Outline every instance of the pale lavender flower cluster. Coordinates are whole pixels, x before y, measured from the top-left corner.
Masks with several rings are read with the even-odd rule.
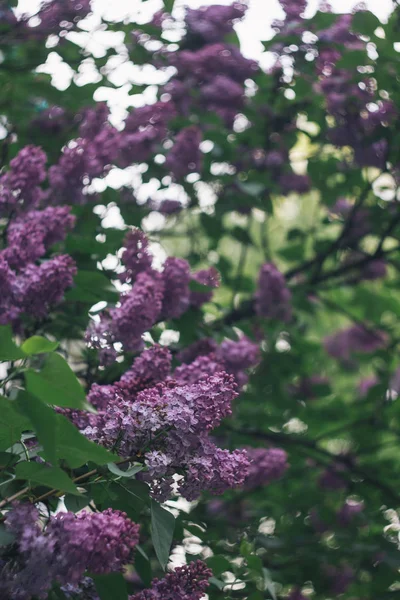
[[[81,581],[86,570],[96,574],[104,574],[122,570],[123,566],[132,560],[133,551],[139,540],[139,526],[128,519],[126,514],[117,510],[108,509],[99,513],[59,513],[48,521],[46,528],[40,525],[39,514],[34,505],[22,504],[16,506],[6,515],[6,527],[14,535],[16,551],[0,572],[0,590],[5,598],[12,600],[29,600],[33,597],[46,598],[53,583],[76,585]]]
[[[276,480],[280,479],[288,468],[287,458],[287,454],[283,449],[277,448],[246,448],[250,464],[244,484],[245,488],[250,490],[258,487],[267,485]]]
[[[224,372],[221,364],[215,362],[215,370],[197,371],[192,379],[182,376],[178,368],[171,378],[170,373],[171,356],[167,349],[154,346],[138,357],[131,368],[113,385],[93,385],[88,395],[88,401],[97,409],[97,414],[61,409],[89,439],[113,449],[123,456],[132,456],[139,452],[143,457],[147,470],[139,475],[151,485],[153,495],[161,499],[169,498],[174,485],[174,476],[177,472],[182,476],[177,483],[179,493],[189,499],[196,498],[204,489],[217,494],[231,487],[238,486],[243,482],[248,464],[246,452],[239,450],[232,452],[218,448],[209,437],[211,430],[218,426],[223,418],[231,415],[231,403],[237,395],[234,377]],[[209,357],[202,357],[208,366]]]
[[[292,314],[291,303],[291,293],[286,284],[284,276],[273,263],[265,263],[260,270],[257,291],[255,297],[255,308],[258,315],[265,318],[281,320],[286,322],[290,320]]]
[[[208,579],[212,576],[212,572],[203,561],[196,561],[184,566],[175,568],[172,572],[166,574],[164,578],[160,580],[157,579],[153,580],[151,588],[130,596],[128,600],[200,600],[202,599],[209,585]]]
[[[387,339],[386,334],[379,330],[371,330],[361,324],[357,324],[350,327],[339,331],[325,338],[324,343],[324,347],[327,353],[333,357],[340,360],[349,360],[354,353],[370,353],[384,347]]]
[[[209,432],[219,424],[223,418],[231,414],[231,403],[237,394],[233,377],[220,371],[216,374],[200,378],[196,383],[186,384],[173,381],[155,385],[153,380],[147,388],[135,393],[133,386],[116,384],[112,386],[97,386],[88,397],[88,401],[93,401],[98,411],[97,415],[86,414],[86,427],[81,431],[90,439],[108,447],[116,447],[121,455],[130,456],[140,451],[144,455],[147,471],[141,476],[151,484],[153,494],[163,500],[168,497],[174,484],[173,476],[177,471],[184,474],[178,482],[179,493],[189,499],[195,498],[205,489],[215,493],[220,493],[229,487],[239,485],[243,481],[247,465],[246,453],[242,451],[229,452],[218,448],[209,438]],[[82,417],[78,420],[73,416],[74,421],[82,427]]]

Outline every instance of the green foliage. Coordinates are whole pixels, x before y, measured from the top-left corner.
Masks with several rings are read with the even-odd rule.
[[[207,593],[210,599],[287,600],[296,586],[311,600],[331,598],[385,600],[399,592],[398,510],[400,506],[399,313],[400,230],[398,177],[400,131],[390,113],[377,133],[367,119],[387,99],[399,111],[398,51],[400,7],[383,23],[367,9],[356,12],[343,36],[358,33],[363,44],[325,41],[319,33],[340,26],[340,15],[318,11],[306,25],[304,38],[299,35],[295,18],[277,37],[263,43],[265,50],[283,55],[284,70],[255,71],[234,129],[227,128],[221,116],[197,104],[176,116],[154,154],[163,157],[176,133],[188,125],[199,124],[211,149],[204,152],[200,179],[188,177],[171,186],[165,164],[152,156],[144,164],[134,164],[132,182],[121,173],[122,188],[100,185],[94,199],[71,207],[77,223],[67,239],[47,249],[46,259],[64,251],[76,261],[77,273],[62,302],[43,319],[23,318],[19,327],[0,326],[0,507],[9,510],[11,500],[42,500],[49,511],[56,511],[60,497],[69,511],[117,509],[141,525],[140,544],[135,551],[134,569],[142,583],[118,573],[93,577],[100,600],[123,600],[164,573],[175,545],[183,547],[188,561],[202,553],[213,573]],[[120,298],[121,245],[130,225],[147,230],[158,260],[163,253],[188,260],[192,272],[215,265],[221,275],[221,287],[215,290],[191,280],[190,292],[213,292],[212,302],[165,322],[157,322],[145,338],[146,347],[157,341],[170,347],[175,369],[181,351],[203,338],[212,337],[217,344],[246,335],[260,344],[261,358],[234,403],[233,413],[214,434],[222,448],[277,447],[287,451],[289,468],[282,478],[254,489],[231,490],[217,499],[204,496],[187,508],[172,500],[173,514],[150,497],[145,454],[152,441],[134,456],[127,457],[118,444],[106,448],[88,440],[71,420],[97,411],[85,400],[92,384],[113,385],[138,356],[119,348],[120,356],[113,365],[101,365],[98,352],[83,342],[89,318],[115,307]],[[141,24],[138,39],[131,32],[139,26],[126,22],[102,22],[98,30],[118,35],[92,56],[89,47],[76,44],[82,32],[68,35],[54,46],[32,39],[9,42],[7,24],[0,22],[0,110],[7,137],[0,141],[0,168],[7,171],[11,159],[28,143],[42,145],[48,156],[48,167],[57,163],[63,146],[78,136],[80,110],[94,105],[93,95],[107,92],[111,104],[115,54],[135,80],[125,83],[132,107],[157,88],[147,78],[155,64],[169,74],[165,55],[175,42],[151,23]],[[273,262],[284,275],[291,294],[293,317],[286,322],[255,316],[254,297],[259,269],[264,262]],[[384,333],[386,345],[370,353],[357,352],[338,360],[328,354],[323,340],[339,329],[355,325]],[[366,125],[358,147],[333,143],[336,124],[343,136],[358,114],[357,95],[371,89],[376,99],[361,111]],[[153,220],[153,204],[141,202],[148,194],[147,183],[165,198],[176,189],[189,203],[180,213]],[[282,172],[308,174],[311,189],[303,193],[283,190],[276,167],[262,163],[276,149],[283,152]],[[340,77],[334,81],[334,99],[347,98],[351,120],[343,121],[343,109],[330,110],[322,84],[331,67],[349,75],[350,94]],[[72,83],[64,90],[55,89],[50,76],[37,70],[54,51],[72,71]],[[368,231],[356,239],[348,236],[349,219],[334,208],[341,197],[368,216]],[[52,104],[66,109],[67,128],[55,133],[34,126],[35,119]],[[381,141],[387,154],[383,166],[359,164],[356,154]],[[355,577],[344,594],[332,590],[329,568],[338,580],[348,565]],[[386,260],[387,276],[373,280],[362,269],[377,260]],[[364,509],[343,525],[341,514],[344,505],[362,501]],[[194,53],[203,45],[199,37],[188,35],[181,44]],[[324,70],[318,62],[325,50],[340,54]],[[10,547],[13,540],[6,528],[0,525],[0,548]],[[81,75],[90,63],[98,82],[83,84]],[[341,484],[326,490],[323,477],[334,472]],[[0,221],[0,253],[7,241],[6,219]],[[178,15],[173,0],[163,1],[164,11]],[[372,376],[376,381],[364,395],[359,385]],[[55,586],[48,598],[64,600],[66,595]],[[238,47],[240,42],[235,31],[224,40]],[[124,225],[113,225],[112,212],[120,214]],[[195,85],[189,92],[190,101],[201,96]],[[161,84],[156,94],[164,98]]]
[[[151,499],[151,534],[155,552],[162,567],[165,571],[169,558],[171,545],[172,543],[175,526],[175,519],[172,513],[162,507],[155,501]]]
[[[27,391],[44,402],[51,405],[75,408],[84,408],[86,404],[86,396],[84,390],[68,364],[62,356],[58,354],[49,354],[45,359],[43,368],[38,372],[32,369],[28,369],[25,374],[26,384]]]

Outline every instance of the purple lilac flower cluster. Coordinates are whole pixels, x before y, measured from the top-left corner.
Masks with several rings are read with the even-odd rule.
[[[210,431],[218,426],[223,418],[231,414],[231,404],[237,395],[234,377],[224,372],[221,364],[216,363],[215,369],[202,371],[194,368],[193,378],[183,377],[179,368],[170,376],[171,357],[167,349],[154,346],[141,354],[119,381],[112,385],[93,385],[87,399],[98,410],[95,415],[78,411],[62,410],[88,438],[107,447],[113,447],[121,456],[132,456],[139,453],[143,456],[147,470],[140,476],[151,485],[153,495],[160,499],[168,498],[175,486],[181,495],[188,499],[196,498],[203,490],[218,494],[230,487],[241,485],[244,480],[248,463],[245,451],[238,450],[231,452],[218,448],[210,438]],[[174,484],[174,477],[178,472],[182,477]]]
[[[379,330],[372,330],[360,324],[355,325],[341,330],[325,338],[324,345],[326,352],[333,357],[337,359],[346,361],[350,359],[352,354],[357,353],[370,353],[384,347],[387,339],[386,334]]]
[[[171,257],[167,258],[161,272],[155,270],[152,266],[153,259],[149,249],[147,237],[138,229],[129,232],[126,236],[121,260],[125,268],[120,275],[121,280],[132,285],[130,290],[121,294],[119,305],[103,314],[99,322],[94,322],[88,327],[87,336],[88,344],[100,350],[101,357],[111,360],[116,356],[112,346],[116,342],[122,343],[125,350],[135,352],[143,347],[142,336],[146,331],[150,330],[157,321],[179,318],[191,307],[199,308],[213,296],[211,288],[219,286],[219,276],[214,268],[206,269],[191,273],[187,260]],[[191,280],[204,287],[205,291],[191,291],[190,286]]]
[[[244,487],[249,490],[262,486],[268,485],[273,481],[280,479],[288,468],[287,458],[287,454],[283,449],[277,448],[246,448],[250,464],[249,470],[244,483]]]
[[[187,9],[185,20],[187,32],[185,48],[177,52],[169,52],[169,63],[178,71],[164,87],[164,91],[170,96],[178,111],[186,115],[194,108],[211,111],[220,116],[228,128],[232,127],[236,115],[243,109],[245,98],[244,82],[258,73],[258,65],[253,61],[245,58],[237,47],[224,41],[225,37],[233,32],[233,24],[244,16],[246,9],[246,5],[238,2],[228,6],[219,5],[204,7],[197,9]]]
[[[20,36],[21,30],[29,39],[44,40],[50,35],[58,35],[63,32],[68,32],[76,29],[78,23],[90,13],[91,9],[91,0],[44,0],[35,16],[36,23],[31,22],[31,16],[27,14],[23,14],[17,17],[13,11],[9,9],[1,9],[0,20],[11,28],[11,33],[14,28]]]
[[[203,561],[196,561],[180,567],[169,573],[162,580],[154,579],[151,588],[130,596],[128,600],[201,600],[203,597],[209,585],[208,580],[212,576],[212,572]]]
[[[233,32],[233,24],[244,16],[247,6],[240,2],[236,2],[228,6],[215,4],[194,9],[187,8],[185,21],[186,23],[188,36],[197,36],[207,43],[213,43],[222,41],[224,37]]]
[[[56,244],[63,241],[75,222],[75,217],[70,214],[70,207],[49,207],[39,210],[46,200],[46,195],[39,185],[46,179],[46,156],[40,148],[26,145],[10,163],[10,169],[0,177],[0,209],[2,216],[9,218],[4,235],[7,245],[0,253],[0,277],[2,292],[0,303],[0,325],[11,324],[19,326],[19,317],[24,314],[37,319],[45,317],[51,308],[62,300],[65,290],[72,285],[76,269],[74,261],[67,255],[59,255],[43,260],[47,252]]]
[[[246,370],[257,366],[260,360],[260,350],[258,345],[245,336],[243,336],[237,341],[229,340],[225,340],[218,346],[213,340],[207,339],[201,340],[186,348],[178,357],[184,363],[175,369],[173,376],[175,380],[181,383],[194,383],[200,379],[204,375],[217,373],[222,370],[234,376],[236,383],[240,388],[247,383],[248,377]]]
[[[265,263],[260,270],[257,291],[255,297],[255,308],[258,315],[265,318],[282,320],[286,322],[290,320],[292,313],[290,302],[291,300],[291,293],[288,288],[283,274],[279,271],[273,263]]]
[[[126,514],[117,510],[108,509],[99,513],[83,512],[76,514],[70,512],[60,513],[50,519],[44,529],[40,523],[38,511],[34,505],[26,504],[18,504],[6,515],[6,528],[14,535],[17,552],[14,559],[7,562],[0,573],[0,589],[3,597],[12,600],[29,600],[33,597],[47,598],[47,594],[53,583],[77,585],[82,579],[85,572],[89,571],[94,574],[105,574],[121,570],[125,564],[132,561],[132,553],[139,540],[139,526],[128,519]]]

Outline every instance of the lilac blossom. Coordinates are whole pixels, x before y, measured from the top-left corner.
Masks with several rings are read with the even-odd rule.
[[[36,207],[43,197],[43,193],[39,186],[46,178],[46,171],[45,166],[47,159],[46,155],[40,147],[29,145],[23,148],[10,162],[9,171],[0,177],[0,207],[3,213],[7,211],[14,211]]]
[[[212,572],[203,561],[196,561],[184,566],[175,568],[172,572],[166,574],[164,578],[160,580],[156,579],[152,582],[151,588],[130,596],[128,600],[200,600],[202,599],[209,585],[208,580],[212,576]]]
[[[276,267],[273,263],[265,263],[260,270],[258,282],[258,286],[255,298],[255,304],[256,312],[259,316],[272,319],[276,319],[284,321],[289,321],[291,317],[292,311],[290,303],[291,299],[291,293],[287,287],[285,279],[283,275]]]
[[[174,483],[173,476],[178,469],[182,476],[177,486],[180,494],[189,499],[195,499],[203,489],[207,489],[214,493],[220,493],[229,487],[240,485],[244,481],[247,465],[247,457],[245,451],[231,452],[217,448],[209,438],[209,432],[220,424],[221,420],[231,414],[231,404],[237,393],[233,377],[222,372],[218,364],[220,370],[213,375],[202,375],[193,383],[170,380],[152,387],[141,386],[143,391],[138,391],[130,381],[126,387],[123,381],[112,386],[95,386],[89,394],[88,399],[99,410],[97,415],[87,413],[81,418],[78,410],[69,416],[89,439],[118,451],[120,455],[129,456],[146,448],[144,459],[147,470],[139,475],[150,484],[153,495],[162,500],[169,497]]]
[[[63,299],[66,289],[72,286],[74,277],[77,271],[75,263],[71,257],[67,255],[59,255],[39,265],[29,264],[21,271],[21,275],[18,279],[18,285],[21,295],[20,305],[23,311],[32,316],[38,318],[43,318],[47,316],[51,307],[59,303]]]
[[[7,233],[7,241],[8,245],[3,254],[12,269],[21,269],[29,263],[34,262],[45,254],[46,250],[56,243],[64,240],[68,231],[71,231],[75,223],[75,217],[70,214],[70,207],[48,207],[41,211],[31,211],[24,213],[16,219],[10,222]]]
[[[233,23],[243,17],[247,7],[239,1],[227,6],[223,5],[213,5],[200,7],[199,9],[193,9],[187,8],[185,20],[187,28],[188,34],[198,36],[208,43],[220,41],[226,35],[233,31]]]
[[[167,152],[165,165],[171,172],[176,179],[181,179],[193,172],[200,172],[202,164],[202,154],[199,147],[202,139],[202,135],[200,129],[195,126],[190,126],[183,129],[177,134],[173,147]]]
[[[120,279],[125,282],[131,282],[135,281],[136,277],[140,272],[150,270],[152,263],[152,256],[149,251],[147,236],[140,229],[135,228],[128,232],[125,238],[124,242],[122,258],[121,260],[125,267],[125,271],[120,274]]]
[[[284,450],[277,448],[246,448],[250,464],[244,484],[245,489],[251,489],[270,484],[272,481],[280,479],[288,468],[287,458],[287,454]]]
[[[190,304],[199,309],[204,303],[209,302],[212,298],[213,294],[212,290],[219,287],[220,283],[220,277],[218,271],[213,267],[197,271],[191,275],[191,279],[198,284],[212,289],[203,291],[197,289],[190,292]]]
[[[139,526],[128,519],[126,514],[117,510],[108,509],[99,513],[82,512],[77,515],[70,512],[60,513],[50,518],[46,528],[40,525],[39,513],[33,505],[18,504],[6,515],[6,527],[14,535],[18,553],[12,561],[6,565],[0,573],[0,590],[7,593],[10,600],[31,600],[32,596],[46,598],[52,584],[57,582],[63,585],[75,585],[80,583],[86,570],[96,574],[103,574],[122,570],[123,566],[132,560],[132,553],[139,540]]]
[[[136,351],[142,347],[142,334],[153,326],[160,313],[163,299],[163,283],[157,273],[151,275],[146,272],[141,272],[137,277],[132,289],[120,297],[120,305],[110,311],[111,319],[111,330],[115,340],[121,342],[126,350],[131,351]]]
[[[189,288],[190,278],[190,267],[186,260],[173,257],[168,257],[165,262],[162,277],[164,285],[164,293],[161,312],[163,319],[177,318],[183,314],[188,308],[190,303],[190,292]]]
[[[386,342],[387,337],[385,333],[379,330],[367,328],[361,324],[357,324],[348,328],[340,330],[325,338],[324,345],[326,352],[331,356],[340,360],[347,360],[355,353],[370,353],[384,347]]]

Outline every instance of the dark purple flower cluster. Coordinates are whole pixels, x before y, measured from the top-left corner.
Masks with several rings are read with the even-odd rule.
[[[132,553],[139,540],[139,526],[128,519],[126,514],[116,510],[108,509],[99,513],[59,513],[49,520],[45,528],[40,523],[39,514],[34,505],[21,504],[16,506],[6,515],[6,526],[15,538],[15,545],[18,551],[3,567],[0,573],[0,590],[5,598],[12,600],[29,600],[33,597],[46,598],[53,583],[77,585],[82,579],[86,570],[98,575],[121,570],[123,566],[132,560]]]
[[[46,179],[46,170],[45,166],[47,158],[41,148],[30,145],[24,147],[10,162],[9,171],[0,177],[0,216],[8,216],[21,210],[25,210],[36,207],[43,198],[43,193],[39,186]]]
[[[201,130],[195,126],[190,126],[181,130],[176,136],[173,147],[168,152],[166,156],[165,166],[178,181],[190,173],[201,171],[202,163],[202,157],[200,149],[200,144],[202,140]]]
[[[354,519],[363,512],[364,508],[364,503],[352,500],[346,500],[342,506],[339,510],[337,514],[337,518],[338,522],[342,527],[346,527],[351,524]]]
[[[205,291],[200,290],[202,289],[191,290],[190,295],[190,305],[199,308],[205,303],[211,301],[213,294],[212,289],[218,288],[220,284],[220,276],[218,271],[213,267],[209,267],[211,268],[199,270],[191,275],[192,280],[201,286],[205,286]]]
[[[45,255],[46,251],[55,244],[64,240],[68,232],[73,229],[75,222],[75,217],[70,214],[70,207],[65,206],[63,207],[49,207],[40,211],[36,210],[28,211],[10,222],[7,232],[7,247],[1,254],[7,261],[11,268],[19,271],[29,264],[36,261]]]
[[[273,263],[265,263],[260,270],[257,291],[255,297],[255,304],[256,312],[259,316],[271,319],[277,319],[283,321],[289,321],[291,317],[292,311],[290,303],[291,299],[291,293],[287,287],[285,279],[283,275],[276,267]]]
[[[269,484],[273,481],[280,479],[288,468],[287,458],[287,454],[283,449],[275,448],[246,448],[250,462],[250,466],[244,483],[244,487],[249,490]]]
[[[91,0],[64,0],[61,2],[57,0],[49,1],[45,1],[42,6],[37,15],[40,20],[39,24],[32,28],[32,32],[34,36],[44,37],[51,34],[56,34],[64,30],[69,31],[76,27],[77,23],[88,15],[91,9]]]
[[[239,341],[225,340],[218,346],[210,340],[201,340],[193,345],[186,348],[184,352],[180,354],[180,359],[185,363],[175,369],[173,378],[180,383],[194,383],[200,380],[203,376],[217,373],[222,370],[233,375],[239,388],[246,384],[248,380],[247,369],[255,367],[258,363],[260,359],[260,350],[258,345],[244,335]]]
[[[299,18],[305,10],[307,5],[307,0],[279,0],[280,3],[288,19]]]
[[[197,561],[184,566],[175,568],[172,572],[168,573],[162,580],[154,579],[151,588],[130,596],[129,600],[201,600],[203,597],[209,585],[208,580],[212,576],[212,572],[203,561]]]
[[[186,49],[169,54],[169,61],[177,69],[177,73],[164,87],[165,92],[169,94],[179,111],[187,116],[193,108],[211,111],[220,116],[228,128],[232,127],[235,117],[243,108],[245,99],[244,82],[258,73],[258,65],[253,61],[245,58],[237,47],[221,41],[225,34],[231,32],[233,21],[242,17],[246,7],[238,2],[230,6],[209,6],[197,10],[189,9],[186,15],[186,22],[188,34],[187,47],[191,48],[190,40],[195,36],[197,49]]]
[[[20,315],[25,314],[35,318],[44,318],[51,308],[62,300],[65,290],[72,285],[76,269],[74,261],[67,255],[58,255],[42,261],[46,253],[55,244],[62,242],[75,223],[75,217],[71,215],[69,207],[48,207],[38,211],[39,206],[45,199],[45,194],[39,186],[46,177],[46,156],[42,150],[34,146],[25,146],[10,163],[10,168],[0,179],[0,202],[2,214],[8,217],[7,227],[4,233],[7,245],[0,253],[0,279],[2,286],[2,297],[0,301],[0,325],[11,323],[16,326]]]
[[[343,238],[343,242],[349,245],[351,245],[358,241],[371,231],[371,227],[369,211],[364,208],[355,208],[346,198],[339,198],[330,210],[331,215],[343,219],[345,230]]]
[[[66,129],[68,122],[67,115],[65,109],[57,105],[53,105],[40,111],[40,112],[31,122],[32,127],[40,131],[46,132],[50,134],[59,134]]]
[[[112,346],[116,342],[122,343],[125,350],[134,352],[143,348],[142,335],[158,321],[180,317],[192,306],[198,308],[213,297],[211,287],[217,287],[219,280],[217,271],[212,268],[190,274],[190,265],[186,260],[173,257],[166,258],[162,272],[152,269],[152,258],[146,236],[136,228],[127,234],[121,259],[126,269],[120,273],[120,279],[133,285],[130,290],[121,294],[119,304],[101,316],[100,321],[91,323],[87,332],[87,342],[93,347],[99,349],[102,357],[112,361],[116,356]],[[190,286],[191,279],[204,287],[205,291],[191,291]]]
[[[18,41],[22,32],[28,39],[44,40],[51,35],[59,35],[76,29],[77,24],[90,13],[91,7],[91,0],[43,0],[43,1],[38,11],[35,15],[35,23],[31,19],[31,15],[27,14],[23,14],[17,17],[10,7],[0,9],[0,22],[5,25],[11,28],[8,37],[13,42],[12,34],[15,29]]]
[[[352,72],[341,69],[334,69],[324,77],[317,86],[319,91],[325,96],[328,111],[335,118],[335,125],[329,130],[328,135],[332,143],[340,147],[349,145],[354,151],[354,161],[359,166],[371,166],[384,169],[386,163],[388,149],[385,128],[396,116],[396,110],[392,101],[377,99],[373,84],[367,81],[360,85],[354,82]]]
[[[369,329],[361,324],[357,324],[339,331],[325,338],[324,345],[326,352],[336,359],[348,361],[353,353],[370,353],[384,347],[387,339],[386,335],[383,331]]]
[[[290,385],[288,389],[289,393],[297,397],[302,400],[306,400],[315,399],[318,394],[318,388],[329,385],[329,380],[327,377],[320,375],[312,375],[308,377],[303,377],[295,383]]]
[[[202,7],[198,9],[187,9],[185,20],[187,28],[187,34],[190,36],[197,36],[207,43],[212,43],[221,41],[225,36],[233,31],[233,25],[236,20],[240,20],[244,15],[247,8],[246,5],[236,1],[234,4],[225,6],[216,4]]]

